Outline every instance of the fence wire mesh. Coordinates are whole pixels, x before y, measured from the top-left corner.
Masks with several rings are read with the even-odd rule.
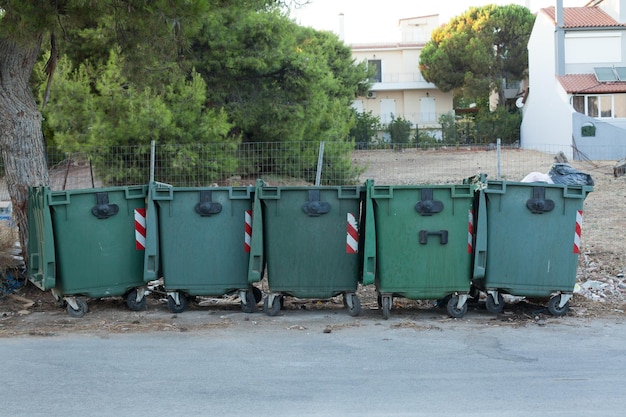
[[[456,146],[403,147],[390,145],[375,149],[357,149],[352,142],[325,142],[320,175],[320,185],[353,185],[371,179],[380,184],[420,184],[457,183],[470,176],[480,173],[488,173],[488,178],[518,181],[530,172],[547,172],[555,161],[555,155],[563,148],[546,146],[543,150],[530,150],[504,146],[499,149],[492,145]],[[319,142],[275,142],[269,143],[155,145],[154,180],[176,186],[253,185],[258,178],[275,185],[314,185],[318,171]],[[88,152],[66,153],[48,148],[50,185],[53,190],[62,190],[100,187],[116,185],[130,185],[145,184],[149,181],[151,172],[151,145],[97,148]],[[572,165],[584,167],[588,161],[569,161]],[[8,199],[8,195],[2,195],[1,199]]]

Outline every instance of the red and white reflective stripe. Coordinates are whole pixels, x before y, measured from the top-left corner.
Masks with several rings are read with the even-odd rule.
[[[146,240],[146,208],[138,208],[134,210],[135,228],[136,246],[136,250],[145,250]]]
[[[473,242],[474,224],[473,210],[469,210],[468,229],[468,253],[472,253],[473,246]]]
[[[244,248],[245,252],[250,252],[251,248],[251,244],[252,224],[252,211],[250,210],[246,210],[245,213],[245,229]]]
[[[346,249],[346,253],[351,254],[356,254],[358,251],[358,242],[359,238],[358,229],[358,225],[354,214],[350,213],[347,213],[347,228]]]
[[[575,254],[580,254],[581,235],[583,215],[583,211],[582,210],[578,210],[576,216],[576,224],[574,242],[573,253]]]

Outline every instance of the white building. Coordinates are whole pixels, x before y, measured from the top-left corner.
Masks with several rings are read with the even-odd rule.
[[[377,68],[371,89],[366,97],[358,97],[352,105],[360,112],[372,112],[373,116],[379,117],[383,124],[389,123],[392,117],[406,119],[419,128],[439,128],[439,115],[453,112],[453,94],[441,92],[434,84],[425,81],[419,70],[420,53],[424,46],[430,39],[432,30],[439,25],[438,15],[400,19],[399,24],[401,35],[401,42],[358,44],[351,45],[353,58],[358,62],[367,62],[368,66]]]
[[[599,160],[624,158],[626,152],[626,0],[592,0],[585,7],[563,8],[561,0],[557,0],[557,6],[539,10],[528,44],[529,54],[529,90],[519,105],[523,105],[523,119],[521,129],[521,147],[555,152],[562,151],[571,158]]]

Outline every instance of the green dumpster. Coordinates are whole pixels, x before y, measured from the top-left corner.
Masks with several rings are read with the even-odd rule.
[[[248,272],[254,187],[172,187],[161,184],[150,184],[148,204],[148,216],[158,223],[158,227],[149,227],[147,238],[145,280],[157,279],[159,262],[164,285],[168,295],[168,307],[172,312],[180,313],[186,308],[189,297],[202,296],[218,296],[238,292],[241,298],[243,312],[251,313],[256,310],[256,305],[262,298],[261,291],[248,283]],[[155,217],[149,216],[153,210],[157,211]]]
[[[552,315],[566,315],[575,285],[580,243],[584,199],[594,188],[589,185],[574,185],[496,181],[487,181],[478,194],[478,211],[473,283],[477,289],[487,294],[486,307],[491,313],[500,313],[504,307],[502,293],[533,298],[549,298],[548,309]]]
[[[29,260],[29,266],[33,267],[28,278],[42,289],[50,289],[57,300],[66,302],[68,312],[75,317],[81,317],[88,311],[87,303],[80,296],[95,298],[124,296],[129,309],[140,310],[146,305],[143,275],[144,253],[142,239],[136,223],[145,217],[145,198],[147,194],[147,186],[125,186],[119,187],[62,191],[51,191],[46,188],[36,189],[30,194],[35,205],[32,211],[33,217],[29,222],[35,235],[42,240],[39,244],[29,242],[29,251],[33,258]],[[54,251],[50,249],[50,240],[54,240]]]
[[[467,311],[467,300],[471,282],[473,211],[474,185],[467,184],[449,185],[376,185],[370,180],[367,187],[367,208],[365,268],[365,276],[374,275],[379,304],[385,319],[389,318],[393,297],[427,300],[445,300],[448,315],[461,318]]]
[[[360,315],[360,300],[356,294],[362,269],[362,259],[359,249],[359,235],[360,209],[364,191],[362,186],[312,186],[308,187],[288,186],[268,186],[260,182],[256,189],[249,281],[256,282],[263,278],[264,266],[267,266],[267,280],[270,292],[264,300],[264,311],[271,316],[278,314],[283,303],[283,296],[290,296],[308,299],[315,298],[326,299],[342,294],[344,305],[352,316]],[[257,220],[258,213],[262,213],[262,218]]]

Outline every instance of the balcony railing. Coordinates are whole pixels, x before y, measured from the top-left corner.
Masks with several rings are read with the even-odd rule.
[[[401,118],[410,121],[413,125],[414,128],[416,124],[419,126],[424,125],[428,125],[439,124],[439,118],[441,115],[441,113],[433,112],[411,112],[409,113],[394,113],[394,118],[397,119]],[[390,114],[385,115],[380,115],[379,117],[382,125],[386,126],[393,120]]]
[[[421,73],[419,72],[399,73],[383,73],[381,83],[395,83],[418,82],[426,82]]]

